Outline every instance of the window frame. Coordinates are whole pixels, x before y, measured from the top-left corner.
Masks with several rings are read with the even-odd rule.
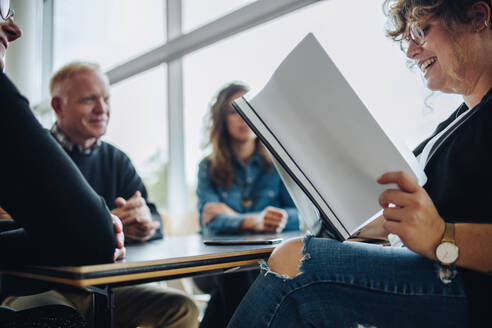
[[[122,63],[106,71],[111,85],[127,79],[164,63],[167,64],[167,111],[169,150],[168,177],[168,207],[167,212],[170,217],[180,217],[188,211],[188,191],[185,170],[185,143],[183,99],[183,72],[182,59],[185,55],[262,24],[322,0],[258,0],[210,22],[185,34],[182,33],[182,5],[181,0],[163,0],[166,10],[163,29],[167,26],[167,42],[139,56]],[[53,9],[55,0],[44,0],[43,15],[43,29],[46,40],[43,50],[43,68],[42,77],[43,81],[49,81],[53,68],[53,26],[54,16]],[[43,109],[50,100],[46,100],[36,107]]]

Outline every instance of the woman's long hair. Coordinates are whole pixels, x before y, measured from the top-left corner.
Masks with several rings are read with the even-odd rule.
[[[244,93],[248,91],[247,87],[240,83],[231,83],[219,91],[215,101],[210,108],[208,120],[208,133],[209,137],[207,145],[212,145],[212,152],[208,157],[210,164],[210,178],[212,185],[228,189],[232,186],[234,178],[233,174],[232,157],[233,153],[231,145],[231,137],[227,128],[226,118],[228,113],[228,106],[233,96],[239,93]],[[263,164],[266,169],[271,169],[272,163],[263,144],[256,138],[256,148],[260,155]]]

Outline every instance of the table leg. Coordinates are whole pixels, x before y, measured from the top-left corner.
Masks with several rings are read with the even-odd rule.
[[[105,288],[91,287],[90,289],[93,293],[93,314],[92,323],[94,327],[101,327],[114,328],[114,311],[115,305],[114,298],[114,294],[111,289],[111,288],[106,286]]]

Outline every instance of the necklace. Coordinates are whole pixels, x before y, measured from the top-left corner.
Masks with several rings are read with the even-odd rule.
[[[234,169],[235,173],[236,173],[235,180],[240,189],[241,195],[241,204],[244,210],[248,210],[252,207],[253,203],[251,199],[251,193],[255,180],[259,173],[259,169],[255,160],[254,159],[254,153],[247,160],[243,162],[236,157],[238,167]]]
[[[252,201],[250,199],[244,198],[242,200],[242,205],[244,208],[248,208],[251,207],[252,203]]]
[[[242,179],[238,178],[236,180],[240,189],[241,193],[241,199],[242,199],[241,203],[242,207],[246,210],[250,208],[253,204],[253,202],[251,199],[251,192],[255,178],[255,176],[251,176],[253,177]],[[247,182],[250,181],[250,183]]]

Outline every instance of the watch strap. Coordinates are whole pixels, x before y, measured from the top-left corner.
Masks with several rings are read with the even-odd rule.
[[[450,223],[446,222],[445,225],[445,230],[443,236],[441,240],[441,243],[445,242],[449,242],[455,244],[455,227],[454,223]]]

